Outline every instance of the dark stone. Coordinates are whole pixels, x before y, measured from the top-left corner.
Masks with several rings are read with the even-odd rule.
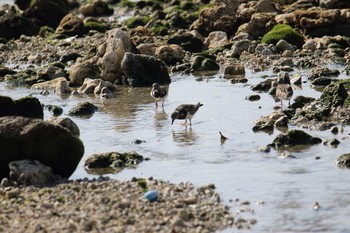
[[[67,0],[34,0],[28,9],[27,9],[23,12],[22,16],[26,18],[29,18],[35,21],[36,24],[40,26],[48,26],[54,28],[56,28],[59,24],[62,19],[69,11],[69,5]]]
[[[76,106],[69,110],[68,115],[73,116],[90,116],[94,114],[98,109],[98,107],[88,102],[82,102],[84,103],[80,103]]]
[[[220,67],[219,66],[213,59],[204,57],[205,56],[199,55],[197,56],[195,56],[191,65],[191,70],[196,71],[202,71],[219,70]]]
[[[314,99],[316,98],[304,96],[298,96],[293,99],[294,101],[292,105],[290,106],[294,109],[301,108],[305,106],[305,105],[310,103],[316,100]]]
[[[12,161],[27,159],[40,161],[41,163],[51,167],[54,173],[67,178],[73,173],[84,153],[84,148],[83,144],[79,138],[75,136],[65,128],[59,125],[52,124],[41,120],[22,117],[9,116],[5,117],[0,117],[0,178],[8,176],[9,172],[8,164]]]
[[[82,36],[85,31],[83,20],[71,13],[72,14],[67,14],[60,22],[59,26],[57,27],[56,32],[57,33],[63,34],[69,36]]]
[[[5,116],[20,116],[32,118],[36,118],[43,119],[44,114],[43,112],[43,108],[40,102],[37,98],[33,97],[25,97],[14,101],[9,97],[4,96],[0,96],[0,117]]]
[[[0,65],[0,77],[2,77],[8,74],[14,74],[17,72],[13,70],[6,67]]]
[[[184,50],[192,52],[200,52],[203,50],[204,46],[203,41],[198,38],[194,37],[193,35],[188,33],[183,33],[185,34],[176,35],[169,38],[167,42],[169,44],[176,44],[181,46]]]
[[[17,39],[22,35],[26,35],[31,36],[37,34],[39,31],[39,27],[38,27],[29,20],[19,15],[9,13],[11,14],[6,14],[0,17],[0,38],[11,39]]]
[[[167,65],[163,61],[152,56],[135,54],[128,52],[125,54],[121,64],[122,69],[125,75],[127,80],[130,85],[135,87],[150,86],[154,83],[158,83],[161,85],[165,85],[171,82],[167,67]]]
[[[308,134],[301,130],[289,130],[284,134],[279,134],[274,140],[272,144],[276,147],[285,146],[307,145],[312,145],[321,143],[322,141],[319,137],[314,137]]]
[[[332,82],[336,81],[336,80],[326,77],[319,77],[315,79],[311,82],[311,84],[319,86],[326,86],[332,83]]]
[[[20,10],[24,10],[28,8],[30,5],[31,0],[14,0],[14,4],[16,4]]]

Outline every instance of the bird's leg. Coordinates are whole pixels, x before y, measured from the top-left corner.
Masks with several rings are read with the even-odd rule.
[[[158,108],[158,104],[156,100],[155,103],[156,108]]]
[[[164,99],[162,99],[162,107],[164,107]]]

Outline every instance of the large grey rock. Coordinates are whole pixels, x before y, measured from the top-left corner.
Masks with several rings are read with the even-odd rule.
[[[101,78],[106,81],[110,81],[112,83],[117,82],[118,84],[123,83],[122,78],[124,74],[121,68],[121,62],[126,52],[130,52],[136,54],[140,54],[135,45],[127,34],[121,29],[116,28],[107,32],[107,38],[104,44],[99,47],[98,54],[99,58],[97,63],[101,71]]]
[[[77,86],[81,86],[86,78],[95,79],[99,78],[100,72],[99,70],[92,61],[88,60],[83,63],[76,63],[72,68],[70,72],[69,79],[71,84]]]
[[[139,87],[144,86],[150,86],[154,83],[158,83],[162,85],[171,83],[170,77],[167,69],[167,65],[162,61],[152,56],[136,54],[131,53],[127,52],[124,57],[121,64],[122,65],[122,69],[125,74],[127,80],[130,85]]]
[[[53,172],[63,177],[69,177],[74,171],[84,153],[84,146],[81,140],[64,127],[44,121],[30,118],[9,116],[7,117],[0,117],[0,178],[6,177],[9,173],[8,164],[13,161],[26,159],[37,160],[46,165],[52,168]]]

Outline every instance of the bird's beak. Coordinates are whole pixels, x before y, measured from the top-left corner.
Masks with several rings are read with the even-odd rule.
[[[176,118],[173,118],[171,124],[172,126],[173,124],[173,123],[175,119]]]

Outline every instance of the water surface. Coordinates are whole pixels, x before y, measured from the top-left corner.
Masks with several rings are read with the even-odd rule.
[[[65,113],[79,102],[87,100],[99,107],[99,111],[90,118],[71,118],[78,124],[85,147],[85,154],[71,178],[95,177],[84,170],[83,165],[88,156],[94,153],[116,151],[120,152],[133,151],[151,159],[140,164],[137,169],[127,169],[118,174],[108,174],[113,179],[129,179],[133,177],[151,177],[167,180],[175,183],[189,181],[199,186],[214,182],[224,203],[230,206],[233,213],[244,218],[254,218],[258,221],[251,231],[258,232],[279,232],[283,231],[296,232],[350,232],[350,224],[348,220],[350,216],[350,170],[336,168],[335,159],[342,153],[348,153],[350,149],[348,136],[350,128],[345,128],[343,133],[334,135],[328,131],[312,131],[308,133],[323,139],[337,138],[341,143],[336,149],[321,144],[296,152],[292,152],[295,158],[281,159],[277,151],[273,150],[269,153],[260,152],[257,148],[271,143],[280,132],[276,130],[272,134],[252,132],[253,121],[272,112],[274,106],[279,105],[269,94],[259,92],[261,99],[255,102],[247,101],[245,97],[256,93],[251,90],[250,86],[261,81],[264,74],[272,76],[272,72],[252,73],[247,70],[248,84],[231,84],[218,74],[211,77],[201,77],[173,75],[164,109],[160,108],[156,109],[150,94],[150,88],[119,88],[115,98],[104,101],[92,96],[62,98],[53,93],[47,96],[40,95],[38,91],[26,89],[9,89],[0,82],[0,93],[17,99],[31,93],[45,104],[55,104],[63,107]],[[171,125],[170,115],[179,103],[204,103],[192,120],[192,127],[186,127],[178,121]],[[310,88],[308,82],[304,82],[301,89],[295,90],[294,96],[303,95],[318,97],[321,93]],[[247,200],[251,204],[245,207],[246,211],[237,213],[242,207],[239,203]],[[311,208],[316,200],[321,206],[317,212]],[[220,140],[219,130],[228,138],[223,144]],[[136,139],[143,140],[141,144],[130,143]],[[297,71],[302,73],[304,81],[308,71]],[[45,119],[51,116],[45,111]],[[236,229],[229,229],[224,232],[232,232]]]

